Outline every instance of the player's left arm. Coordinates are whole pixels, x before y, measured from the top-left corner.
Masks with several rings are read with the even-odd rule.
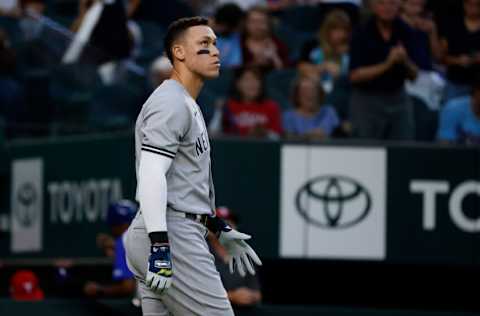
[[[236,268],[242,277],[246,275],[245,268],[250,274],[254,275],[255,271],[253,263],[257,265],[261,266],[262,262],[256,253],[244,240],[250,240],[251,236],[240,232],[234,229],[224,221],[216,216],[208,217],[207,224],[207,228],[218,237],[219,241],[226,249],[229,255],[229,269],[232,274]]]

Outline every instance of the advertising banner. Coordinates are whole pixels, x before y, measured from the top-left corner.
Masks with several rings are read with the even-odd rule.
[[[281,153],[282,157],[281,171],[282,177],[281,192],[280,255],[284,257],[324,258],[333,259],[384,260],[386,255],[386,151],[382,149],[370,149],[339,147],[284,146]]]

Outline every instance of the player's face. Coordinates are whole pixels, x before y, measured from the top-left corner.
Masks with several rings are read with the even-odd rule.
[[[219,49],[216,46],[216,37],[212,29],[208,26],[201,25],[199,26],[195,26],[188,29],[185,35],[185,61],[187,66],[192,72],[197,73],[201,78],[210,79],[218,77],[220,69]]]

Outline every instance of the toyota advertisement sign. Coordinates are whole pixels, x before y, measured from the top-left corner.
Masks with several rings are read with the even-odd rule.
[[[284,257],[295,257],[364,260],[384,260],[386,255],[386,203],[385,198],[386,176],[386,153],[384,149],[373,149],[296,146],[284,146],[282,150],[281,172],[282,176],[281,191],[280,244],[280,255]]]

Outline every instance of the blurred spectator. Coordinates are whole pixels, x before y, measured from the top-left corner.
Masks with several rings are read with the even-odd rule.
[[[447,67],[447,72],[448,84],[446,90],[445,97],[446,101],[456,97],[468,94],[469,88],[476,74],[480,73],[480,0],[463,0],[464,12],[464,16],[458,19],[452,18],[444,31],[444,44],[447,50],[447,55],[444,60]]]
[[[434,59],[438,61],[442,60],[443,52],[436,24],[431,15],[425,8],[426,0],[403,0],[401,17],[403,21],[413,29],[413,34],[415,42],[415,51],[417,66],[422,70],[432,70]]]
[[[20,124],[26,119],[26,114],[27,110],[26,105],[24,89],[15,78],[16,72],[16,53],[10,46],[9,38],[5,32],[0,28],[0,116],[6,123],[6,133],[8,137],[16,136],[20,132],[21,128]]]
[[[341,10],[347,14],[354,25],[358,23],[363,0],[316,0],[320,4],[318,8],[320,12],[320,21],[323,21],[328,14],[332,11],[337,10]]]
[[[219,7],[215,13],[212,27],[217,37],[217,47],[220,52],[221,65],[224,67],[232,67],[241,66],[243,62],[241,42],[240,31],[241,24],[245,13],[235,4],[231,4],[229,3]]]
[[[266,70],[273,69],[280,69],[289,65],[288,54],[288,47],[273,35],[273,28],[271,18],[267,9],[260,7],[252,7],[246,14],[245,23],[243,32],[242,45],[244,65],[260,67]]]
[[[262,72],[255,68],[241,68],[236,71],[233,86],[233,94],[226,104],[226,112],[223,119],[225,132],[243,136],[264,137],[274,139],[278,138],[281,132],[281,122],[279,105],[274,101],[265,97],[264,77]]]
[[[345,76],[348,74],[349,56],[349,45],[351,29],[351,24],[348,15],[342,11],[338,10],[331,12],[326,18],[318,32],[317,39],[305,44],[302,51],[298,67],[300,74],[311,77],[315,79],[320,79],[325,92],[328,93],[332,91],[334,83],[341,75]]]
[[[24,39],[28,41],[31,40],[37,39],[40,35],[44,26],[32,17],[41,16],[43,15],[46,9],[46,5],[45,0],[21,0],[21,10],[22,14],[20,22],[20,27],[22,31]]]
[[[129,57],[131,52],[132,46],[127,27],[127,16],[122,0],[81,0],[79,4],[79,15],[72,25],[72,30],[76,33],[74,38],[63,59],[63,63],[70,63],[79,61],[97,64],[101,65],[110,61],[121,60]]]
[[[3,0],[1,1],[0,2],[0,16],[16,17],[20,17],[21,12],[18,0]]]
[[[411,101],[405,92],[405,81],[415,79],[418,71],[417,67],[411,59],[414,55],[414,39],[411,28],[399,19],[400,0],[370,0],[371,6],[374,15],[360,28],[353,35],[351,51],[350,78],[354,88],[352,92],[350,113],[354,131],[359,138],[374,139],[384,139],[407,140],[412,139],[414,135],[414,126]]]
[[[260,288],[260,283],[257,275],[252,275],[248,273],[244,278],[236,271],[232,274],[229,269],[228,263],[228,255],[225,249],[219,242],[217,238],[209,234],[208,239],[212,252],[215,258],[215,263],[222,280],[222,282],[227,292],[228,297],[231,303],[235,307],[245,307],[257,305],[262,301],[262,294]],[[215,214],[220,218],[224,219],[232,228],[236,229],[238,222],[238,218],[228,207],[218,207]]]
[[[44,293],[40,286],[39,280],[37,276],[33,271],[29,270],[19,270],[11,277],[10,282],[10,292],[12,300],[23,301],[40,301],[44,299]]]
[[[433,71],[435,64],[442,60],[443,56],[443,50],[435,21],[433,20],[430,12],[426,11],[426,0],[403,0],[401,19],[412,28],[415,44],[414,48],[415,59],[419,68],[418,76],[415,81],[408,82],[406,87],[409,94],[417,97],[432,109],[437,110],[440,106],[444,91],[445,81],[437,72]]]
[[[339,125],[339,119],[334,108],[324,104],[325,94],[322,88],[318,86],[318,82],[307,77],[302,77],[294,83],[293,92],[293,103],[296,109],[287,111],[283,114],[283,128],[287,139],[316,140],[323,140],[329,137],[332,133]]]
[[[167,57],[165,56],[160,56],[152,62],[150,69],[150,81],[153,89],[156,89],[162,82],[170,77],[172,71],[172,67],[171,63]]]
[[[480,145],[480,77],[472,84],[471,95],[453,99],[448,102],[442,110],[440,120],[440,124],[437,136],[438,140],[444,143]]]
[[[90,297],[106,296],[108,297],[129,296],[134,296],[136,289],[136,282],[133,275],[129,270],[127,266],[123,239],[123,235],[137,211],[138,207],[136,203],[128,200],[121,200],[110,205],[107,214],[107,222],[111,229],[113,239],[104,234],[97,235],[97,242],[100,248],[103,249],[107,256],[114,256],[114,263],[112,275],[113,284],[102,284],[92,281],[88,281],[84,286],[84,294]]]
[[[126,2],[126,10],[127,18],[129,19],[133,18],[141,4],[142,0],[130,0],[126,1],[123,2]]]

